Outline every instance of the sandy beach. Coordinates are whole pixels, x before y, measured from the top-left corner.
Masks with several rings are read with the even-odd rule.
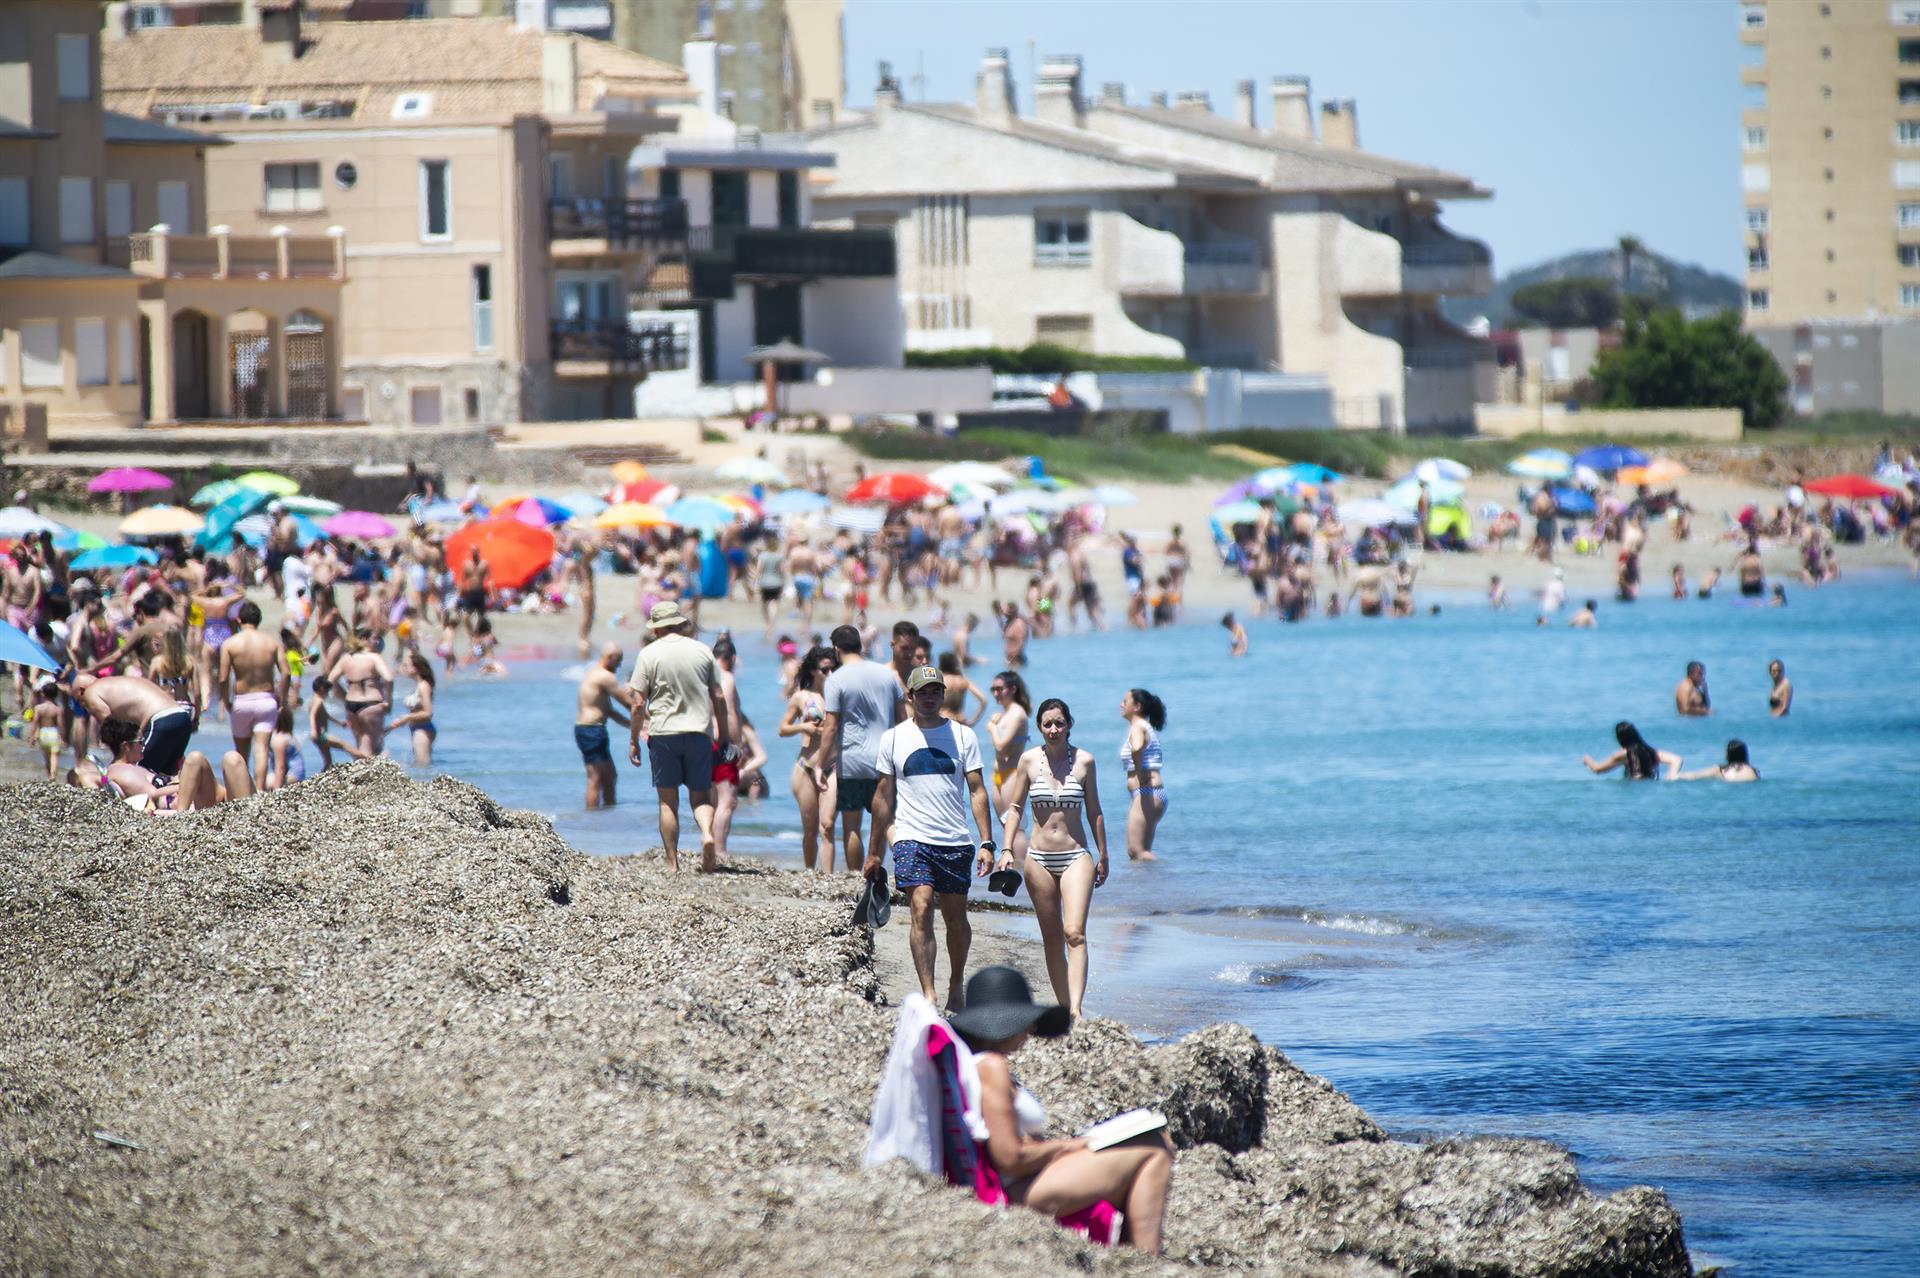
[[[45,785],[0,787],[0,819],[19,834],[0,855],[1,985],[9,1012],[0,1042],[0,1155],[17,1190],[0,1203],[6,1273],[704,1273],[938,1273],[977,1263],[1026,1272],[1164,1272],[1196,1264],[1299,1274],[1474,1273],[1686,1275],[1678,1218],[1656,1190],[1589,1195],[1563,1149],[1508,1138],[1396,1143],[1335,1090],[1231,1025],[1148,1050],[1107,1020],[1021,1055],[1022,1076],[1065,1130],[1139,1103],[1167,1111],[1180,1150],[1164,1262],[1090,1247],[1031,1213],[987,1208],[896,1165],[860,1172],[864,1122],[900,988],[899,924],[873,937],[847,925],[852,887],[743,863],[717,878],[666,875],[654,856],[586,859],[564,846],[538,816],[502,811],[477,790],[446,778],[418,784],[388,764],[338,769],[300,787],[175,820],[139,818],[108,798]]]

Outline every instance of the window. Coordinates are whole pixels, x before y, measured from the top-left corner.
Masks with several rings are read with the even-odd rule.
[[[462,391],[464,420],[470,423],[478,422],[480,418],[480,407],[481,401],[479,387],[466,387]]]
[[[1763,126],[1749,126],[1745,128],[1744,139],[1744,149],[1750,151],[1764,150],[1768,144],[1768,136],[1767,129]]]
[[[603,158],[603,191],[609,200],[624,200],[627,192],[627,181],[625,157],[618,155],[609,155]]]
[[[31,227],[29,181],[26,177],[0,177],[0,246],[15,247],[31,244]]]
[[[659,171],[658,180],[659,195],[661,199],[681,199],[681,174],[678,168],[663,168]]]
[[[99,319],[75,319],[73,325],[77,384],[81,386],[100,386],[108,384],[107,357],[108,353],[106,321]]]
[[[92,99],[93,61],[91,36],[84,34],[63,34],[57,35],[57,74],[58,96],[61,100],[83,101]]]
[[[1763,244],[1750,247],[1747,251],[1749,271],[1766,271],[1770,265],[1768,248]]]
[[[1767,16],[1765,6],[1761,4],[1742,4],[1741,9],[1741,21],[1744,29],[1765,29]]]
[[[1748,164],[1742,166],[1742,189],[1749,192],[1767,191],[1770,187],[1770,167],[1765,164]]]
[[[58,322],[53,321],[26,322],[20,326],[21,344],[22,385],[27,388],[58,388],[64,385]]]
[[[1898,82],[1898,91],[1897,98],[1899,103],[1905,105],[1920,104],[1920,80],[1903,79]]]
[[[1912,3],[1907,0],[1895,0],[1891,7],[1890,21],[1896,25],[1920,25],[1920,4]]]
[[[1920,40],[1912,39],[1901,39],[1898,43],[1898,61],[1903,64],[1920,64]]]
[[[84,177],[62,177],[60,181],[60,239],[63,244],[89,243],[95,239],[95,226],[92,179]]]
[[[562,153],[549,155],[549,196],[554,199],[571,199],[575,193],[574,176],[574,156]]]
[[[391,110],[391,118],[396,119],[417,119],[424,118],[430,114],[432,102],[431,93],[403,93],[396,100]]]
[[[351,190],[357,182],[358,174],[356,165],[349,161],[342,161],[336,165],[334,172],[334,179],[337,186],[343,190]]]
[[[1035,233],[1035,264],[1060,265],[1088,265],[1091,259],[1088,213],[1084,210],[1036,212],[1034,219]]]
[[[476,350],[488,350],[494,347],[493,306],[490,264],[475,264],[472,270],[473,341]]]
[[[177,233],[189,233],[192,227],[188,184],[184,181],[161,181],[156,188],[158,219]]]
[[[1920,284],[1902,284],[1900,290],[1900,304],[1903,309],[1920,309]]]
[[[800,225],[800,196],[798,174],[790,169],[777,174],[778,226],[783,229],[797,229]]]
[[[1770,307],[1770,291],[1765,289],[1752,289],[1747,292],[1747,306],[1750,311],[1761,312],[1767,311]]]
[[[172,11],[170,5],[158,4],[139,4],[133,8],[133,26],[137,30],[170,27],[172,23]]]
[[[1895,140],[1897,145],[1904,147],[1920,146],[1920,120],[1897,121]]]
[[[1748,231],[1763,232],[1769,230],[1770,220],[1769,208],[1765,207],[1751,207],[1746,210],[1746,223]]]
[[[451,239],[450,178],[450,163],[445,160],[423,160],[420,164],[420,236],[423,241]]]
[[[1897,226],[1904,229],[1920,228],[1920,203],[1902,203],[1897,206]]]
[[[410,420],[412,424],[422,426],[436,426],[441,424],[441,388],[437,386],[412,388],[410,392]]]
[[[1920,268],[1920,245],[1905,244],[1896,246],[1897,259],[1900,266],[1911,268]]]
[[[265,166],[265,212],[309,212],[321,210],[323,206],[319,180],[319,166],[317,162],[297,162],[293,163],[270,163]]]
[[[1920,188],[1920,161],[1910,160],[1899,160],[1892,164],[1893,183],[1896,188],[1907,189]]]
[[[117,363],[118,381],[122,384],[135,384],[139,379],[139,361],[137,345],[138,325],[135,320],[121,320],[117,327]]]
[[[105,233],[110,238],[127,236],[131,233],[133,210],[131,183],[123,180],[107,180],[104,191],[105,215]]]
[[[343,421],[353,422],[366,421],[366,392],[364,386],[344,386],[341,391],[340,408],[340,416]]]
[[[1043,315],[1036,318],[1036,342],[1057,345],[1084,352],[1091,350],[1091,317],[1087,315]]]

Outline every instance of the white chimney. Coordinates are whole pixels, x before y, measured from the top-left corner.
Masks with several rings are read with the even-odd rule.
[[[1211,112],[1210,94],[1203,90],[1189,90],[1176,93],[1173,104],[1174,111],[1205,114]]]
[[[565,33],[546,32],[542,42],[542,107],[545,112],[569,114],[578,111],[578,80],[577,47],[575,40]]]
[[[682,65],[688,77],[689,85],[697,93],[697,103],[701,111],[710,118],[719,115],[718,100],[717,44],[710,35],[697,35],[682,46]]]
[[[1168,94],[1164,91],[1152,91],[1149,96],[1150,105],[1156,108],[1165,109],[1168,105]]]
[[[1006,48],[988,48],[976,76],[976,111],[982,123],[1004,128],[1010,123],[1014,115],[1013,90]]]
[[[1101,90],[1100,100],[1103,104],[1123,107],[1127,105],[1126,85],[1122,82],[1103,82]]]
[[[1312,141],[1314,137],[1310,100],[1310,82],[1306,76],[1273,76],[1270,88],[1272,116],[1269,128],[1272,133],[1305,141]]]
[[[1080,95],[1081,59],[1076,55],[1050,55],[1039,65],[1035,90],[1035,119],[1064,128],[1084,127],[1084,107]]]
[[[898,80],[893,76],[890,63],[883,61],[878,64],[878,82],[875,90],[873,110],[876,117],[885,117],[902,99]]]
[[[1358,150],[1359,142],[1356,105],[1353,99],[1323,101],[1321,109],[1321,143],[1328,148],[1344,150]]]
[[[1255,82],[1250,79],[1244,79],[1237,82],[1235,92],[1235,119],[1241,126],[1251,129],[1256,127],[1255,112]]]
[[[514,0],[513,10],[515,27],[519,30],[547,30],[549,25],[547,0]]]

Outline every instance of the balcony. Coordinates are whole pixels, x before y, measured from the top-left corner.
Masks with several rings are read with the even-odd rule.
[[[574,319],[553,321],[550,331],[550,356],[560,377],[644,376],[652,372],[688,368],[688,352],[683,328],[673,325],[651,325],[636,329],[619,320]]]
[[[1491,292],[1493,279],[1490,249],[1478,241],[1445,236],[1405,244],[1402,249],[1402,274],[1405,291],[1441,294],[1476,295]]]
[[[897,272],[894,236],[890,230],[797,228],[701,227],[687,233],[691,297],[704,301],[732,298],[736,281],[803,282],[824,278],[891,278]]]
[[[1267,271],[1256,243],[1216,232],[1202,239],[1187,239],[1175,232],[1146,224],[1129,214],[1118,222],[1115,285],[1120,294],[1136,297],[1231,296],[1260,294],[1267,290]]]
[[[688,232],[686,204],[680,199],[604,199],[596,197],[551,198],[547,205],[547,233],[552,250],[556,256],[675,250],[684,245]]]
[[[215,227],[210,235],[182,235],[159,226],[152,231],[107,239],[105,256],[109,264],[123,266],[142,278],[250,281],[283,280],[346,280],[345,232],[338,227],[321,236],[296,236],[281,228],[266,236],[233,235],[226,227]]]
[[[1395,297],[1406,294],[1482,294],[1492,290],[1491,252],[1478,241],[1453,236],[1434,222],[1415,227],[1416,238],[1408,243],[1360,224],[1348,216],[1335,225],[1335,250],[1343,295],[1349,297]]]

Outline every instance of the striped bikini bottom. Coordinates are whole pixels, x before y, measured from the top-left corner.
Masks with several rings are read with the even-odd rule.
[[[1046,870],[1057,877],[1061,875],[1074,864],[1078,858],[1092,856],[1086,848],[1075,848],[1062,851],[1043,851],[1029,847],[1027,854],[1028,858],[1039,863]]]

